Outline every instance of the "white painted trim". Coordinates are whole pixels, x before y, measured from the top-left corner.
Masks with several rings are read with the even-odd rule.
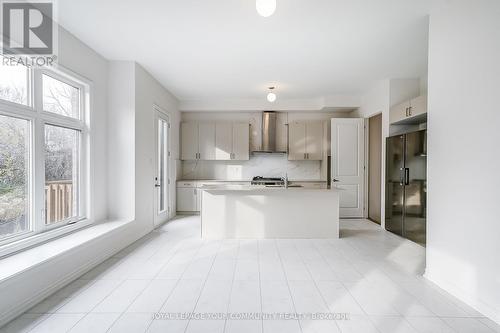
[[[369,118],[364,118],[364,147],[365,145],[364,154],[364,185],[365,183],[364,189],[363,200],[364,204],[363,211],[363,217],[368,220],[369,202],[369,169],[370,165],[369,164]]]
[[[86,219],[74,224],[63,225],[45,232],[40,233],[29,236],[20,237],[14,240],[7,238],[9,242],[1,246],[0,247],[0,258],[7,256],[12,254],[13,255],[18,252],[36,245],[42,245],[47,242],[55,238],[63,236],[79,230],[92,225],[92,220]]]
[[[494,321],[500,325],[500,309],[496,309],[458,287],[450,281],[440,278],[437,274],[433,274],[427,267],[423,277],[435,284],[440,288],[446,291],[452,295],[470,306],[487,317]]]
[[[167,131],[167,178],[167,191],[168,195],[167,202],[167,211],[157,215],[158,206],[157,208],[158,201],[156,188],[154,188],[154,192],[153,197],[155,202],[153,206],[154,212],[153,211],[154,221],[154,228],[155,228],[171,219],[172,209],[173,204],[172,195],[173,197],[172,188],[173,183],[171,178],[173,178],[171,173],[173,168],[171,164],[173,161],[171,154],[171,114],[156,104],[153,105],[154,115],[154,133],[155,158],[154,175],[157,176],[158,158],[159,160],[158,151],[158,120],[162,119],[166,121],[168,126]],[[162,221],[158,222],[160,215],[163,215],[166,214],[166,218]]]

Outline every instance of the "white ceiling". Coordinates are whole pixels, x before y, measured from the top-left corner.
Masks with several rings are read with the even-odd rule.
[[[313,103],[334,96],[360,95],[376,80],[390,78],[421,77],[427,70],[428,16],[431,0],[278,0],[277,12],[269,18],[262,18],[255,11],[255,0],[105,0],[59,0],[59,21],[68,30],[108,59],[135,60],[154,76],[181,101],[226,100],[264,100],[267,85],[276,85],[279,100],[309,100]]]

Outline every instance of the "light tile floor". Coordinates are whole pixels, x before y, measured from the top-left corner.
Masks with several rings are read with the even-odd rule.
[[[181,217],[163,226],[101,264],[4,327],[0,332],[134,332],[234,332],[238,333],[253,332],[360,332],[414,332],[427,333],[450,332],[500,332],[500,327],[471,308],[422,278],[426,251],[422,247],[380,229],[376,224],[363,220],[342,221],[342,238],[338,240],[244,240],[204,241],[200,239],[200,221],[198,217]],[[153,320],[153,314],[158,312],[173,313],[348,313],[350,320],[236,320]]]

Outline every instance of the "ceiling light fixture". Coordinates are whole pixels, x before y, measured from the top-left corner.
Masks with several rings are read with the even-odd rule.
[[[268,17],[272,15],[273,15],[276,10],[276,0],[256,0],[256,9],[259,14],[264,17]]]
[[[269,87],[269,93],[267,94],[267,98],[268,102],[273,103],[276,101],[277,97],[275,93],[273,92],[275,88],[276,87]]]

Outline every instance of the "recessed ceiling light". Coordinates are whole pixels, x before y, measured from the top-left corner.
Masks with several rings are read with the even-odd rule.
[[[269,93],[267,95],[267,99],[270,103],[274,103],[276,101],[277,97],[275,93],[273,92],[275,88],[276,87],[269,87]]]
[[[276,0],[256,0],[256,9],[259,14],[260,15],[264,17],[268,17],[274,14],[274,13],[276,9]]]

